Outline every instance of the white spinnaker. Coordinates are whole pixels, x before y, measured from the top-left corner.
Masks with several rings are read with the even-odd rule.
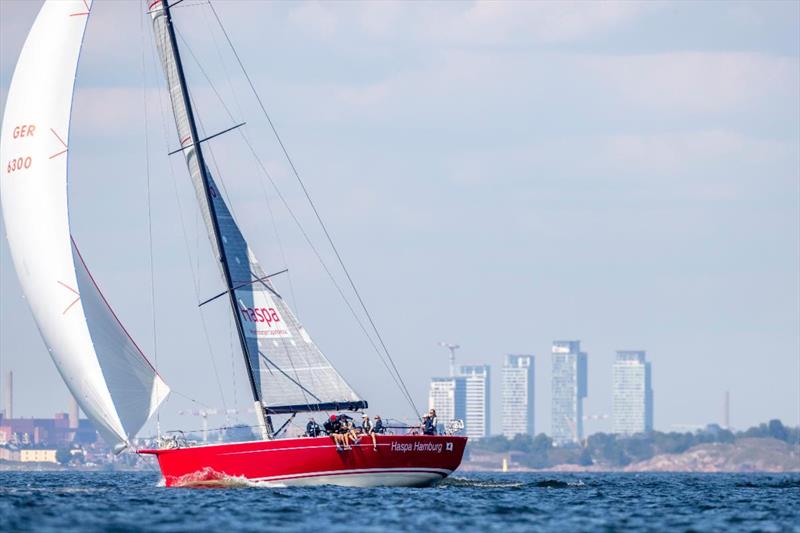
[[[167,396],[169,389],[127,333],[101,294],[72,241],[69,226],[67,183],[69,130],[73,89],[83,39],[92,0],[47,0],[41,9],[21,51],[8,94],[0,136],[0,191],[7,239],[21,286],[49,352],[65,382],[82,409],[109,443],[120,449],[130,441]]]

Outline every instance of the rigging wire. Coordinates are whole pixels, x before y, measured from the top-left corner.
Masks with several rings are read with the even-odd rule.
[[[258,155],[249,139],[241,128],[239,131],[244,141],[261,170],[267,177],[280,200],[289,213],[301,233],[312,250],[349,310],[397,386],[402,391],[402,387],[352,305],[330,270],[308,234],[297,217]],[[181,40],[185,48],[216,96],[229,118],[234,121],[234,117],[210,77],[193,51],[191,46],[176,28],[176,33]],[[211,156],[211,164],[222,186],[223,199],[227,198],[227,203],[232,202],[225,186],[225,182],[216,161],[212,147],[208,145],[207,149]],[[196,116],[200,127],[204,131],[201,116],[196,111]],[[264,195],[268,198],[263,182],[258,181]],[[297,372],[291,357],[288,358],[297,378]],[[235,221],[236,217],[231,205],[231,215]],[[288,351],[288,347],[284,339],[284,349]],[[267,370],[272,371],[268,366]]]
[[[235,352],[234,343],[234,328],[232,315],[228,313],[229,344],[229,350],[231,358],[231,378],[232,382],[233,404],[235,409],[238,409],[237,387],[236,382],[236,368],[234,356]]]
[[[371,314],[368,309],[328,230],[308,190],[290,156],[256,88],[230,38],[228,33],[214,7],[213,3],[209,0],[209,5],[229,46],[259,105],[280,147],[310,206],[345,276],[372,328],[402,386],[402,391],[419,418],[419,411],[416,406],[378,329]]]
[[[222,186],[223,201],[227,197],[227,204],[229,210],[236,223],[236,217],[231,196],[229,195],[225,186],[225,181],[220,167],[217,162],[214,151],[211,145],[207,145],[205,149],[206,153],[210,154],[210,162],[214,170],[214,174],[219,182]],[[298,372],[290,353],[288,346],[288,340],[282,337],[281,342],[284,352],[288,359],[295,377],[294,379],[290,378],[294,382],[299,384],[299,377]],[[195,117],[202,132],[205,130],[200,114],[195,105]],[[196,63],[200,65],[197,59],[191,51],[191,49],[186,41],[181,37],[187,49],[190,50],[190,55],[194,58]],[[302,392],[307,405],[310,407],[310,403],[304,387],[300,386]],[[285,372],[273,363],[273,366],[285,375]],[[214,86],[214,91],[219,98],[219,94]],[[227,107],[223,106],[226,110],[230,114]],[[260,273],[255,276],[261,276]],[[261,354],[260,349],[258,354]]]
[[[267,178],[281,202],[289,213],[295,224],[316,257],[364,335],[385,367],[389,375],[417,415],[419,414],[398,372],[392,370],[390,363],[378,347],[374,340],[351,303],[307,232],[278,187],[271,174],[266,168],[242,127],[239,132],[262,172]],[[176,28],[176,32],[181,39],[186,49],[213,91],[231,121],[236,121],[233,115],[211,79],[194,53],[190,45],[180,34]],[[263,194],[267,197],[263,184],[259,181]],[[212,155],[212,162],[216,165]]]
[[[299,308],[299,303],[296,297],[292,273],[288,269],[288,265],[287,256],[282,241],[272,206],[272,203],[262,182],[258,181],[263,195],[273,230],[274,235],[279,251],[284,268],[287,269],[286,276],[289,288],[293,310],[299,321],[301,314]],[[244,112],[233,83],[231,74],[226,61],[225,61],[206,9],[201,9],[208,33],[212,39],[219,63],[222,68],[225,75],[229,91],[233,98],[233,102],[238,113],[239,117],[244,117]],[[228,110],[216,89],[214,90],[218,98],[227,112],[230,118],[233,119],[232,113]],[[199,64],[195,57],[195,62]],[[209,82],[213,89],[213,84]]]
[[[199,264],[196,272],[192,261],[190,243],[177,181],[171,158],[168,158],[169,173],[173,183],[175,196],[178,210],[186,253],[187,262],[192,275],[193,287],[196,297],[199,301],[200,287],[200,275]],[[205,316],[199,307],[197,311],[200,318],[208,355],[214,374],[218,390],[223,407],[227,409],[224,393],[213,352],[212,345]],[[158,91],[158,100],[161,120],[162,139],[165,149],[165,153],[169,152],[168,129],[163,97],[165,92],[169,92],[168,86],[166,91]],[[155,49],[151,48],[150,58],[152,67],[156,69]],[[177,391],[173,390],[172,392],[191,400],[200,403]],[[166,46],[166,43],[161,43],[161,46]]]
[[[142,90],[144,113],[144,135],[147,208],[149,260],[152,326],[154,366],[157,374],[158,372],[157,314],[156,309],[154,255],[152,219],[152,201],[151,178],[150,151],[147,93],[147,79],[144,22],[144,13],[137,9],[140,13],[140,29]],[[156,410],[156,427],[159,438],[161,434],[160,421],[160,410]]]

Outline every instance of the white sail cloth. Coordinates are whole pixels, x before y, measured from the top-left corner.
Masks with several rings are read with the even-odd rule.
[[[153,21],[156,44],[165,74],[178,134],[201,212],[207,228],[215,258],[226,258],[237,302],[237,319],[241,322],[247,359],[253,375],[258,398],[267,410],[287,407],[289,411],[317,410],[323,404],[334,410],[334,405],[349,406],[362,401],[319,349],[282,298],[275,293],[266,275],[242,234],[210,172],[206,170],[210,186],[209,194],[214,214],[209,208],[195,144],[199,140],[193,138],[180,82],[175,53],[169,38],[166,15],[160,0],[147,2]],[[215,220],[221,236],[223,251],[219,250],[214,231]]]
[[[84,33],[91,8],[91,0],[48,0],[42,7],[22,49],[8,94],[0,139],[0,189],[5,227],[11,253],[21,286],[50,354],[69,389],[83,410],[107,441],[118,449],[126,447],[170,391],[111,310],[79,254],[70,235],[67,184],[69,132],[73,89]]]

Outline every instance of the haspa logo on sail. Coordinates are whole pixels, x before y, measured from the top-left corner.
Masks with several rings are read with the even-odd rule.
[[[292,337],[290,332],[274,303],[268,296],[260,295],[254,295],[254,302],[249,306],[245,305],[243,301],[239,299],[239,308],[246,336],[253,338],[273,338]]]
[[[277,323],[281,322],[281,319],[277,312],[274,308],[249,308],[245,307],[240,309],[240,310],[245,321],[256,322],[265,322],[271,327],[273,323]]]

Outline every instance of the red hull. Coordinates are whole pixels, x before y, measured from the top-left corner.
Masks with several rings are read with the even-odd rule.
[[[157,450],[140,450],[139,453],[156,455],[167,486],[177,486],[208,483],[227,478],[242,478],[257,482],[273,482],[291,485],[308,485],[329,484],[354,486],[424,486],[437,482],[456,470],[461,462],[467,438],[454,436],[378,435],[377,440],[377,451],[373,450],[371,439],[366,436],[349,450],[338,451],[330,437],[284,439]]]

